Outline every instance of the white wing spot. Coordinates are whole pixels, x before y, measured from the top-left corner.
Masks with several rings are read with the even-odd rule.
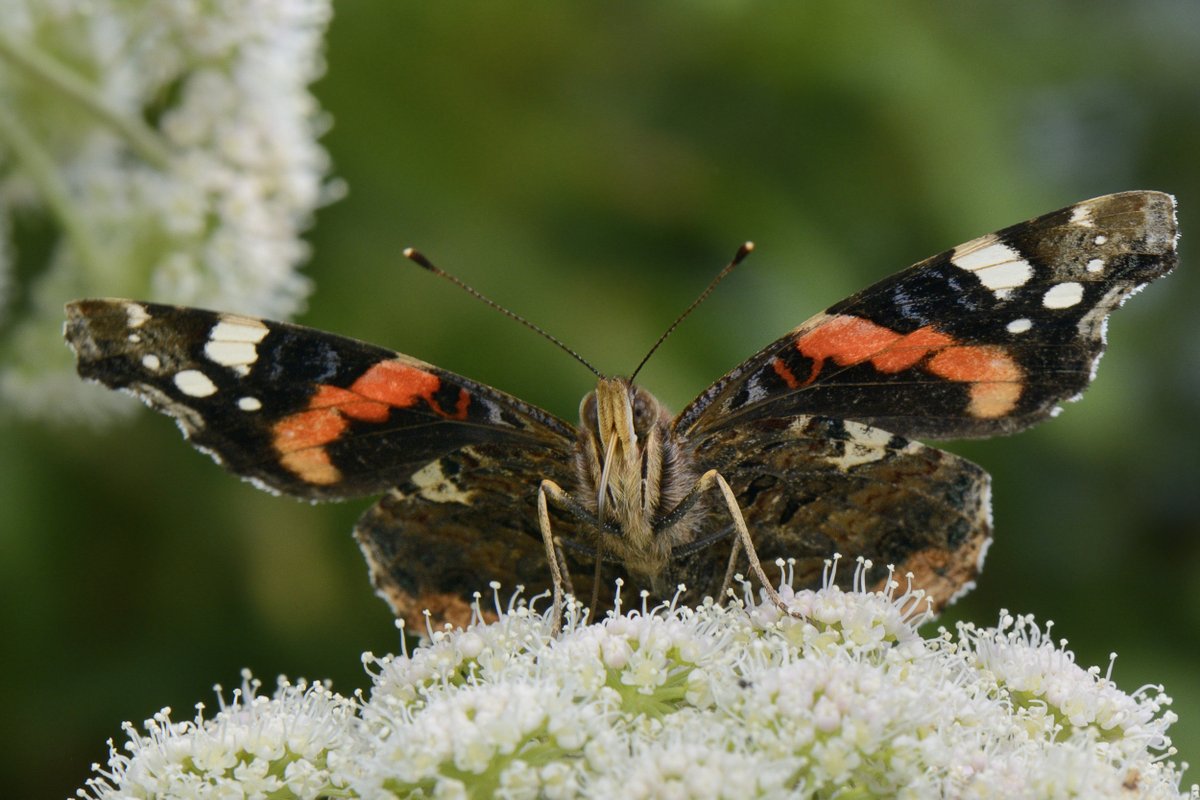
[[[1092,210],[1090,206],[1080,204],[1074,207],[1069,220],[1071,224],[1087,227],[1094,227],[1094,222],[1092,216]]]
[[[205,344],[204,353],[210,360],[219,365],[231,368],[251,364],[257,360],[257,353],[256,348],[252,343],[220,341],[210,341]]]
[[[950,260],[955,266],[975,274],[978,279],[1000,299],[1004,299],[1011,289],[1023,286],[1033,275],[1033,267],[1014,249],[996,240],[994,236],[986,236],[955,248]]]
[[[268,329],[262,322],[251,318],[229,315],[224,315],[209,333],[209,339],[204,348],[205,355],[213,362],[232,369],[243,375],[249,372],[248,366],[255,363],[258,357],[256,345],[267,335]]]
[[[1032,321],[1027,318],[1021,318],[1010,321],[1006,327],[1009,332],[1015,334],[1024,333],[1032,328]]]
[[[262,405],[261,401],[254,397],[247,396],[238,399],[237,404],[242,411],[257,411],[261,409]]]
[[[850,421],[845,421],[844,426],[849,437],[842,441],[843,449],[840,457],[827,459],[843,471],[848,471],[852,468],[881,460],[888,454],[887,446],[893,437],[891,433],[881,429]]]
[[[1086,270],[1091,273],[1096,273],[1100,272],[1104,269],[1105,263],[1103,259],[1095,258],[1088,261],[1086,265]]]
[[[151,371],[158,371],[161,367],[161,360],[156,354],[147,354],[142,357],[141,364],[147,369]]]
[[[259,343],[263,340],[269,331],[266,325],[261,320],[230,314],[226,314],[221,316],[221,321],[210,330],[209,338],[213,340]]]
[[[472,499],[472,492],[463,490],[445,475],[438,461],[433,461],[412,475],[411,480],[416,486],[421,497],[427,500],[440,503],[453,502],[463,504],[469,504]]]
[[[1075,282],[1066,282],[1056,285],[1047,290],[1042,299],[1044,308],[1059,309],[1071,307],[1079,303],[1083,297],[1083,287],[1081,283]]]
[[[136,344],[142,341],[140,334],[134,333],[128,335],[127,340],[131,343]]]
[[[205,374],[197,370],[184,370],[174,375],[174,383],[180,391],[189,396],[199,398],[207,397],[217,392],[217,387]]]
[[[1101,234],[1095,237],[1093,241],[1095,245],[1104,245],[1108,240],[1108,236]]]
[[[125,309],[127,317],[127,326],[131,328],[138,328],[145,324],[150,318],[150,315],[143,305],[131,302],[125,305]]]

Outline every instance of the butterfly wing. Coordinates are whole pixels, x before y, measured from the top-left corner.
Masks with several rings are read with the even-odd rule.
[[[502,581],[509,589],[521,583],[540,588],[549,585],[549,571],[535,521],[535,492],[542,478],[568,482],[575,429],[547,413],[499,391],[397,353],[311,328],[223,313],[122,300],[81,300],[67,305],[66,337],[76,353],[81,376],[130,393],[177,420],[187,439],[231,471],[265,489],[315,501],[389,492],[360,519],[356,532],[378,591],[409,624],[419,624],[427,607],[434,622],[466,623],[473,592],[481,588],[481,574]],[[569,535],[575,520],[555,520]]]
[[[330,500],[378,493],[407,480],[431,462],[471,444],[490,443],[520,449],[551,449],[566,459],[574,439],[573,428],[547,413],[499,391],[386,349],[305,327],[218,312],[121,300],[80,300],[67,305],[66,338],[76,352],[80,376],[130,393],[177,420],[186,438],[231,471],[267,489],[307,499]]]
[[[482,580],[497,580],[508,593],[523,585],[526,598],[550,589],[551,581],[544,546],[536,525],[536,490],[542,477],[564,482],[570,461],[553,448],[514,448],[506,444],[476,443],[437,459],[391,490],[361,517],[354,532],[368,563],[372,582],[396,614],[419,631],[426,629],[422,613],[428,608],[435,624],[467,625],[471,618],[470,605],[475,592],[487,589]],[[554,518],[554,531],[559,536],[574,537],[578,521],[567,518]]]
[[[675,429],[688,436],[743,424],[746,420],[812,414],[857,420],[908,437],[947,438],[980,437],[1016,432],[1052,415],[1061,402],[1075,398],[1087,387],[1103,349],[1106,316],[1145,284],[1169,272],[1176,263],[1175,199],[1158,192],[1127,192],[1092,199],[979,238],[917,264],[858,293],[810,319],[721,378],[678,416]]]
[[[800,416],[787,419],[755,419],[708,434],[696,443],[696,459],[707,468],[717,468],[733,489],[760,559],[771,576],[776,558],[791,559],[795,589],[820,587],[825,560],[836,554],[871,559],[878,568],[894,564],[899,577],[910,571],[937,611],[972,586],[991,538],[989,477],[980,467],[960,457],[860,423],[826,417]],[[698,551],[688,563],[684,583],[700,588],[699,595],[717,590],[729,556],[729,544]],[[711,504],[700,529],[710,532],[731,530],[729,514],[722,504]],[[838,583],[848,588],[854,570],[842,569]],[[869,577],[881,580],[885,574],[881,568]]]
[[[718,469],[731,484],[764,565],[779,557],[796,559],[795,586],[819,586],[823,561],[835,552],[895,565],[900,575],[911,571],[939,608],[970,587],[990,540],[989,479],[983,470],[962,458],[910,441],[908,437],[980,437],[1015,432],[1038,422],[1087,387],[1103,348],[1106,316],[1132,293],[1174,267],[1176,234],[1173,197],[1155,192],[1133,192],[1096,198],[977,239],[915,265],[852,296],[812,318],[720,379],[678,416],[674,431],[693,447],[698,466]],[[693,584],[711,584],[729,551],[727,546],[692,557]],[[705,531],[728,529],[727,511],[711,505]]]

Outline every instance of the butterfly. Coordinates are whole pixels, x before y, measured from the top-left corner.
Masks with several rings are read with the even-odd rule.
[[[354,529],[376,589],[410,625],[469,622],[473,596],[485,580],[586,597],[604,607],[603,588],[621,577],[630,589],[690,603],[722,592],[736,572],[771,590],[760,565],[790,558],[796,588],[819,586],[826,561],[835,553],[857,555],[911,574],[937,611],[972,587],[991,539],[990,478],[980,466],[916,440],[985,437],[1013,433],[1046,419],[1088,387],[1103,349],[1106,317],[1129,296],[1175,267],[1177,232],[1173,197],[1139,190],[1091,199],[967,242],[890,276],[821,312],[742,362],[674,416],[648,391],[626,378],[599,376],[597,387],[582,399],[578,428],[509,394],[400,353],[312,328],[232,314],[128,300],[90,299],[68,303],[65,333],[84,378],[126,391],[174,418],[188,439],[231,471],[264,489],[309,500],[334,500],[382,494]]]

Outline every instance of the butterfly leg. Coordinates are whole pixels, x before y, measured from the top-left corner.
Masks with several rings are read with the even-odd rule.
[[[738,557],[741,551],[741,538],[737,537],[733,542],[725,576],[718,593],[718,602],[727,595],[732,585],[738,562]]]
[[[553,600],[551,620],[553,632],[557,632],[561,627],[565,593],[570,591],[569,575],[564,554],[551,532],[547,498],[553,500],[558,507],[572,507],[573,503],[566,491],[553,481],[544,479],[539,486],[537,494],[537,507],[538,523],[545,547],[547,559],[551,571]]]
[[[751,571],[758,579],[770,601],[786,614],[797,616],[789,608],[767,577],[762,567],[736,497],[725,478],[716,469],[710,469],[698,479],[692,491],[693,495],[698,495],[714,487],[718,488],[733,521],[737,537],[733,547],[722,593],[732,581],[732,575],[736,562],[739,546],[745,550]]]
[[[593,579],[593,588],[591,600],[589,608],[592,621],[595,621],[596,614],[596,610],[599,606],[600,588],[602,577],[602,566],[603,562],[601,557],[598,553],[595,560]]]

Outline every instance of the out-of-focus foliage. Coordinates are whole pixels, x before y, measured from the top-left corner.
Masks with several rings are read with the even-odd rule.
[[[313,292],[304,322],[387,345],[503,388],[570,419],[592,378],[546,343],[402,260],[408,244],[572,344],[604,371],[625,372],[745,238],[759,249],[656,355],[639,380],[676,409],[745,356],[821,308],[878,278],[968,238],[1083,198],[1126,189],[1161,189],[1178,195],[1183,236],[1179,271],[1134,299],[1111,321],[1110,350],[1084,400],[1035,432],[953,448],[984,465],[994,477],[996,539],[979,587],[951,616],[987,622],[1003,607],[1053,620],[1086,666],[1120,653],[1112,676],[1124,690],[1163,681],[1181,718],[1172,730],[1182,761],[1200,758],[1200,316],[1200,266],[1190,256],[1200,230],[1200,8],[1188,0],[983,6],[973,4],[499,3],[420,4],[362,0],[338,6],[328,45],[328,75],[315,89],[335,123],[324,142],[350,194],[319,214],[311,231]],[[171,423],[147,413],[130,426],[99,432],[8,423],[0,434],[0,599],[7,637],[3,690],[7,787],[14,796],[62,796],[74,791],[124,717],[140,721],[168,702],[185,713],[214,680],[233,681],[240,668],[332,678],[341,694],[365,683],[357,653],[397,646],[386,607],[373,597],[349,529],[367,502],[315,508],[267,496],[229,477],[181,442]]]

